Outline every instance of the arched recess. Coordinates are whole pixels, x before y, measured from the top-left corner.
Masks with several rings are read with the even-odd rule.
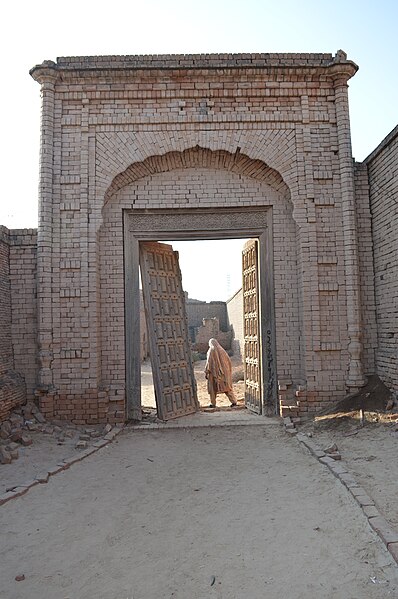
[[[172,128],[153,131],[107,131],[97,133],[95,141],[95,186],[92,190],[93,198],[101,199],[110,198],[126,174],[127,179],[133,170],[137,171],[132,179],[145,176],[145,173],[158,172],[167,167],[163,163],[166,156],[175,164],[180,160],[191,164],[204,158],[208,164],[210,155],[231,162],[231,158],[236,162],[237,157],[251,163],[258,162],[265,165],[280,176],[289,188],[295,212],[295,219],[299,226],[304,223],[305,207],[299,191],[299,183],[300,175],[297,162],[296,128],[273,128],[262,130],[243,127],[239,129],[209,130],[188,130],[180,131]],[[93,203],[93,216],[100,227],[102,203]],[[201,149],[206,156],[196,153]]]
[[[275,191],[290,195],[289,189],[279,172],[271,168],[264,162],[250,157],[237,151],[233,154],[224,150],[214,151],[198,146],[180,152],[174,151],[162,155],[152,156],[140,162],[134,162],[124,171],[115,177],[105,194],[104,207],[119,190],[138,180],[158,173],[187,168],[209,168],[226,170],[258,180],[267,182]]]
[[[268,265],[262,281],[266,277],[267,297],[271,302],[268,313],[270,326],[266,327],[264,335],[267,340],[270,358],[266,363],[272,367],[274,374],[270,378],[274,396],[277,382],[276,359],[275,318],[273,314],[275,308],[280,328],[278,352],[286,354],[286,358],[280,359],[281,367],[277,377],[294,378],[289,369],[300,362],[298,334],[290,338],[289,328],[299,328],[300,311],[298,304],[300,300],[297,260],[297,227],[292,216],[293,210],[289,189],[278,172],[270,168],[260,160],[253,160],[239,153],[218,152],[197,147],[181,152],[173,152],[149,158],[140,163],[135,163],[115,178],[107,192],[102,212],[102,224],[98,238],[98,251],[100,267],[101,339],[102,354],[101,377],[104,387],[114,386],[118,395],[122,395],[127,377],[127,398],[137,392],[138,354],[132,346],[121,347],[120,341],[124,336],[124,326],[133,314],[139,314],[138,294],[136,290],[124,304],[120,302],[124,274],[128,272],[125,284],[126,299],[131,290],[131,283],[138,290],[138,261],[133,257],[134,266],[123,269],[124,260],[128,260],[129,248],[134,246],[137,257],[139,239],[219,239],[239,237],[259,237],[263,253],[263,263]],[[273,285],[274,274],[273,247],[276,238],[278,253],[275,272],[277,280],[276,295]],[[125,357],[137,354],[133,361],[127,361],[136,373],[135,377],[125,373]],[[286,295],[295,293],[294,305],[287,310]],[[177,201],[163,190],[175,185]],[[199,218],[202,210],[202,225],[192,226],[192,214]],[[210,180],[217,191],[214,198],[205,186]],[[296,344],[296,354],[287,356],[286,346],[292,347]],[[196,179],[195,195],[190,184]],[[289,255],[284,259],[285,246],[288,246]],[[135,417],[139,415],[128,409],[129,415]],[[128,332],[126,339],[130,344],[132,338]],[[133,378],[135,388],[129,388]],[[290,270],[286,276],[286,263]],[[112,330],[107,326],[112,321]]]

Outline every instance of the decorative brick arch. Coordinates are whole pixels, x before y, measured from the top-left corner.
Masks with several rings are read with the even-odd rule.
[[[296,131],[292,129],[261,131],[248,131],[243,129],[239,131],[226,131],[221,138],[215,131],[195,131],[179,136],[168,131],[159,131],[155,136],[147,132],[132,133],[118,132],[97,135],[96,148],[96,185],[95,196],[98,200],[101,196],[105,205],[114,193],[130,183],[143,177],[159,172],[164,172],[177,168],[186,168],[190,166],[223,168],[253,178],[266,181],[277,190],[288,189],[294,210],[294,218],[300,228],[306,224],[306,210],[303,197],[298,191],[298,173],[296,139]],[[102,203],[95,206],[98,222],[101,222]]]
[[[248,155],[241,154],[240,148],[233,154],[224,150],[215,151],[197,146],[180,152],[174,151],[161,155],[151,156],[140,162],[132,163],[126,170],[115,177],[105,194],[104,207],[119,190],[144,177],[152,176],[157,173],[168,172],[175,169],[196,168],[213,168],[225,170],[265,182],[278,192],[290,196],[288,187],[280,174],[259,159],[251,159]]]

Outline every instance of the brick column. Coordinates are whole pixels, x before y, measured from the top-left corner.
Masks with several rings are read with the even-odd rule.
[[[52,390],[53,379],[51,365],[53,358],[52,333],[52,223],[53,169],[53,152],[55,86],[57,78],[56,64],[51,61],[46,61],[41,65],[34,67],[30,72],[31,76],[41,84],[41,124],[39,198],[39,220],[37,246],[37,291],[38,325],[39,367],[39,391],[44,392]]]
[[[361,357],[362,351],[361,328],[358,239],[356,222],[354,180],[354,168],[352,156],[349,114],[347,77],[343,75],[335,79],[335,100],[340,172],[342,211],[342,219],[344,246],[347,314],[348,348],[350,358],[346,383],[351,392],[364,385],[366,381],[363,372],[363,367]]]

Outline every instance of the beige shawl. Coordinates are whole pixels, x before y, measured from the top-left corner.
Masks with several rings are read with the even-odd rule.
[[[207,359],[205,368],[205,372],[208,379],[208,384],[209,390],[210,392],[210,385],[216,393],[223,393],[232,391],[232,368],[230,359],[226,351],[222,347],[216,339],[209,339],[209,349],[207,353]]]

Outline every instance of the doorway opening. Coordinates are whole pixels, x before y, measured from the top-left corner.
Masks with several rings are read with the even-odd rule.
[[[150,321],[148,340],[150,345],[156,394],[164,399],[162,419],[170,419],[199,409],[194,375],[190,353],[189,330],[179,318],[185,299],[181,286],[179,299],[174,272],[180,269],[173,262],[173,250],[166,241],[172,239],[178,244],[182,241],[217,240],[238,240],[243,244],[246,239],[254,239],[258,261],[258,273],[254,274],[251,263],[243,279],[249,280],[251,287],[244,298],[245,310],[254,317],[245,320],[245,336],[251,337],[249,346],[245,350],[245,378],[253,383],[245,386],[246,405],[259,414],[272,415],[276,414],[277,397],[272,245],[272,207],[260,209],[220,209],[216,212],[205,209],[170,211],[155,210],[149,211],[127,210],[124,214],[125,263],[126,384],[127,392],[127,418],[135,420],[142,419],[141,376],[139,268],[147,273],[146,281],[147,297],[154,290],[151,307],[147,307],[146,319]],[[262,308],[255,313],[254,293],[258,293],[258,306]],[[166,299],[166,307],[159,308],[159,297]],[[252,376],[256,366],[256,357],[258,370],[257,377]],[[258,331],[256,340],[254,333],[255,325]]]
[[[245,363],[244,308],[242,282],[242,252],[247,239],[228,239],[226,240],[202,240],[190,241],[168,240],[164,242],[178,252],[178,263],[180,268],[187,321],[186,326],[187,330],[198,401],[200,410],[212,412],[208,390],[208,382],[205,375],[206,358],[210,339],[215,339],[228,354],[231,364],[231,384],[238,409],[245,409]],[[140,280],[141,368],[141,400],[143,413],[151,418],[156,412],[156,398],[148,338],[147,326],[141,276]],[[216,410],[231,412],[231,402],[225,393],[220,391],[216,399]],[[170,313],[170,306],[165,306],[166,312]]]

